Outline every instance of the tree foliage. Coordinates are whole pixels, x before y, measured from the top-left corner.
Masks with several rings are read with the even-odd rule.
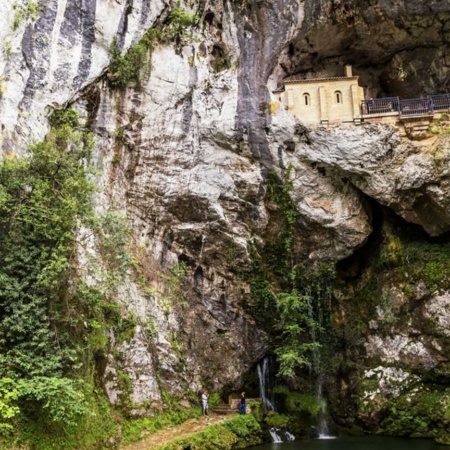
[[[71,424],[85,409],[84,397],[78,383],[68,377],[77,365],[79,355],[68,328],[64,323],[71,316],[71,296],[77,288],[69,284],[69,276],[74,258],[74,246],[78,223],[91,214],[91,198],[94,187],[84,163],[92,147],[92,136],[79,126],[77,113],[71,109],[55,114],[52,120],[53,128],[45,140],[32,146],[26,159],[5,159],[0,165],[0,422],[4,428],[9,425],[19,408],[24,415],[42,412],[51,420]]]

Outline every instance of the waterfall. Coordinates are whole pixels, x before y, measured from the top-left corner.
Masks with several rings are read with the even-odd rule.
[[[318,439],[331,439],[335,437],[329,435],[329,430],[327,420],[327,404],[322,394],[323,386],[323,377],[321,356],[316,335],[316,328],[314,325],[311,330],[311,341],[314,343],[313,350],[312,373],[315,377],[316,381],[315,386],[315,393],[317,401],[320,406],[320,410],[318,414],[317,422]],[[314,320],[313,308],[309,300],[308,302],[309,317]],[[320,333],[321,318],[319,313],[319,331]]]
[[[317,401],[320,406],[320,410],[318,414],[317,420],[318,436],[319,439],[324,439],[329,438],[329,430],[326,416],[327,414],[327,407],[326,400],[322,397],[323,380],[323,376],[321,372],[320,359],[320,354],[318,350],[314,350],[319,354],[318,366],[316,366],[316,370],[318,370],[318,375],[316,379],[316,397]]]
[[[273,402],[270,398],[270,357],[266,355],[257,365],[257,372],[258,376],[259,384],[260,395],[263,401],[264,405],[266,411],[275,410]]]
[[[256,366],[259,383],[260,396],[263,402],[266,411],[271,411],[275,409],[273,398],[270,398],[272,390],[271,387],[271,373],[270,369],[271,357],[266,355]],[[282,431],[273,427],[268,429],[274,443],[283,443],[282,434],[284,434],[286,441],[291,441],[295,440],[295,436],[288,431]]]
[[[293,441],[295,440],[295,436],[288,431],[286,431],[285,434],[288,441]]]
[[[272,442],[275,443],[282,443],[284,442],[281,437],[282,432],[284,434],[287,442],[295,440],[295,436],[288,431],[281,431],[278,429],[273,427],[269,429],[269,432],[272,438]]]
[[[272,438],[273,443],[281,443],[283,442],[281,438],[278,433],[279,430],[275,429],[277,428],[271,428],[270,427],[269,432]]]

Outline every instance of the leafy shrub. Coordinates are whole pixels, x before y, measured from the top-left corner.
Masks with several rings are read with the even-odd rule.
[[[45,5],[43,3],[29,0],[26,5],[22,5],[17,3],[12,6],[15,11],[12,27],[12,31],[15,31],[21,24],[23,22],[29,19],[34,22],[37,20],[45,9]]]
[[[17,401],[19,396],[17,389],[13,380],[9,378],[0,379],[0,432],[5,433],[12,430],[12,425],[8,421],[13,418],[19,413],[19,409],[17,405]]]
[[[165,42],[174,41],[181,45],[184,41],[183,37],[187,28],[194,26],[199,19],[196,15],[183,9],[177,4],[172,10],[164,23],[158,28],[150,28],[144,35],[140,42],[134,44],[124,55],[118,46],[116,37],[114,38],[109,50],[111,61],[108,76],[109,81],[112,87],[122,89],[133,83],[139,86],[141,79],[141,71],[147,66],[150,71],[151,67],[151,53],[158,42]]]
[[[78,116],[73,110],[69,110],[53,115],[54,127],[45,140],[32,146],[28,158],[4,160],[0,165],[0,396],[0,423],[10,425],[17,414],[17,406],[23,416],[39,415],[65,426],[75,423],[78,417],[86,413],[86,406],[80,383],[69,377],[78,367],[79,350],[72,340],[70,320],[75,314],[67,312],[70,294],[77,290],[75,284],[69,289],[69,277],[78,222],[91,215],[93,184],[87,177],[87,170],[82,161],[91,151],[92,139],[86,131],[73,129],[78,125]],[[78,324],[81,318],[76,313]]]
[[[77,424],[77,419],[83,415],[88,413],[87,404],[85,397],[77,381],[65,378],[47,377],[36,377],[31,380],[23,380],[18,383],[18,395],[23,400],[27,400],[39,405],[41,410],[46,414],[50,420],[65,426],[73,426]]]
[[[68,126],[72,129],[76,129],[80,126],[79,119],[79,113],[71,108],[67,108],[69,109],[55,110],[50,118],[50,122],[51,126],[55,129],[60,129],[63,127]],[[70,129],[69,132],[70,135]]]
[[[133,45],[126,54],[122,55],[120,50],[117,45],[117,40],[114,38],[110,48],[110,53],[111,61],[108,78],[112,87],[119,88],[124,88],[133,82],[139,83],[140,79],[140,72],[148,59],[148,49],[144,42]]]
[[[266,424],[270,427],[273,427],[278,429],[283,428],[287,428],[290,420],[288,416],[272,411],[266,416],[265,420]]]

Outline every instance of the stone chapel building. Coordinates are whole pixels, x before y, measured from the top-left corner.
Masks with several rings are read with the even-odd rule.
[[[300,120],[306,124],[318,124],[327,125],[331,123],[346,123],[359,124],[361,120],[360,104],[364,99],[364,89],[358,85],[359,77],[352,74],[352,66],[345,66],[346,76],[315,79],[303,79],[294,76],[284,80],[284,89],[273,92],[277,99]]]

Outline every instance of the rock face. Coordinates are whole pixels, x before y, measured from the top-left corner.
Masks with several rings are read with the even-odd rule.
[[[416,143],[402,140],[396,130],[390,127],[378,125],[367,125],[363,127],[345,130],[317,131],[311,136],[312,144],[300,147],[300,158],[305,159],[324,168],[333,174],[348,181],[365,194],[392,209],[407,221],[420,225],[432,236],[437,236],[449,230],[448,201],[449,140],[447,135],[431,138],[425,143]]]
[[[448,91],[449,56],[448,47],[450,37],[449,6],[443,2],[412,0],[345,1],[339,0],[319,2],[313,0],[304,2],[305,18],[301,32],[285,51],[280,69],[289,73],[312,73],[316,76],[328,75],[342,76],[342,63],[354,64],[356,73],[361,76],[361,84],[368,88],[367,97],[396,96],[407,98],[416,98],[419,88],[422,94],[429,94]],[[420,76],[424,72],[428,72],[426,77]]]
[[[114,288],[115,301],[137,321],[133,335],[120,343],[113,334],[103,378],[111,402],[119,402],[125,391],[134,404],[161,403],[162,391],[184,395],[188,390],[238,388],[245,374],[267,352],[272,343],[247,311],[251,298],[248,284],[237,272],[250,264],[249,242],[264,242],[271,237],[269,225],[273,212],[266,202],[266,177],[273,170],[281,180],[291,168],[293,198],[299,213],[298,255],[307,263],[344,261],[367,243],[374,231],[373,202],[385,206],[410,223],[419,225],[431,236],[438,236],[450,230],[448,171],[448,137],[441,134],[419,144],[403,139],[395,128],[380,125],[308,130],[272,100],[268,86],[276,86],[284,75],[310,70],[317,75],[335,70],[344,62],[360,61],[356,67],[372,93],[401,93],[418,95],[445,90],[448,86],[449,7],[445,2],[421,1],[320,2],[299,0],[195,2],[196,27],[182,30],[173,42],[159,42],[151,52],[151,63],[142,70],[140,83],[115,90],[106,76],[113,37],[124,53],[152,27],[164,28],[177,1],[84,0],[47,0],[36,13],[24,3],[7,0],[0,4],[0,38],[4,48],[0,61],[1,156],[25,155],[27,141],[43,139],[49,128],[48,118],[52,111],[72,104],[80,113],[97,140],[93,160],[98,170],[96,212],[117,211],[126,216],[132,236],[133,266]],[[433,327],[445,338],[448,326],[441,309],[448,306],[448,290],[429,297],[417,313],[423,321],[393,329],[390,337],[374,328],[363,343],[368,361],[377,359],[387,365],[401,362],[405,370],[431,365],[445,357],[446,349],[425,334],[426,327]],[[80,271],[90,285],[101,285],[101,258],[95,236],[79,249]],[[431,74],[421,74],[416,57],[426,53]],[[120,383],[120,373],[127,373],[128,391]],[[181,2],[179,7],[189,9],[192,2]],[[395,301],[402,306],[400,292]]]

